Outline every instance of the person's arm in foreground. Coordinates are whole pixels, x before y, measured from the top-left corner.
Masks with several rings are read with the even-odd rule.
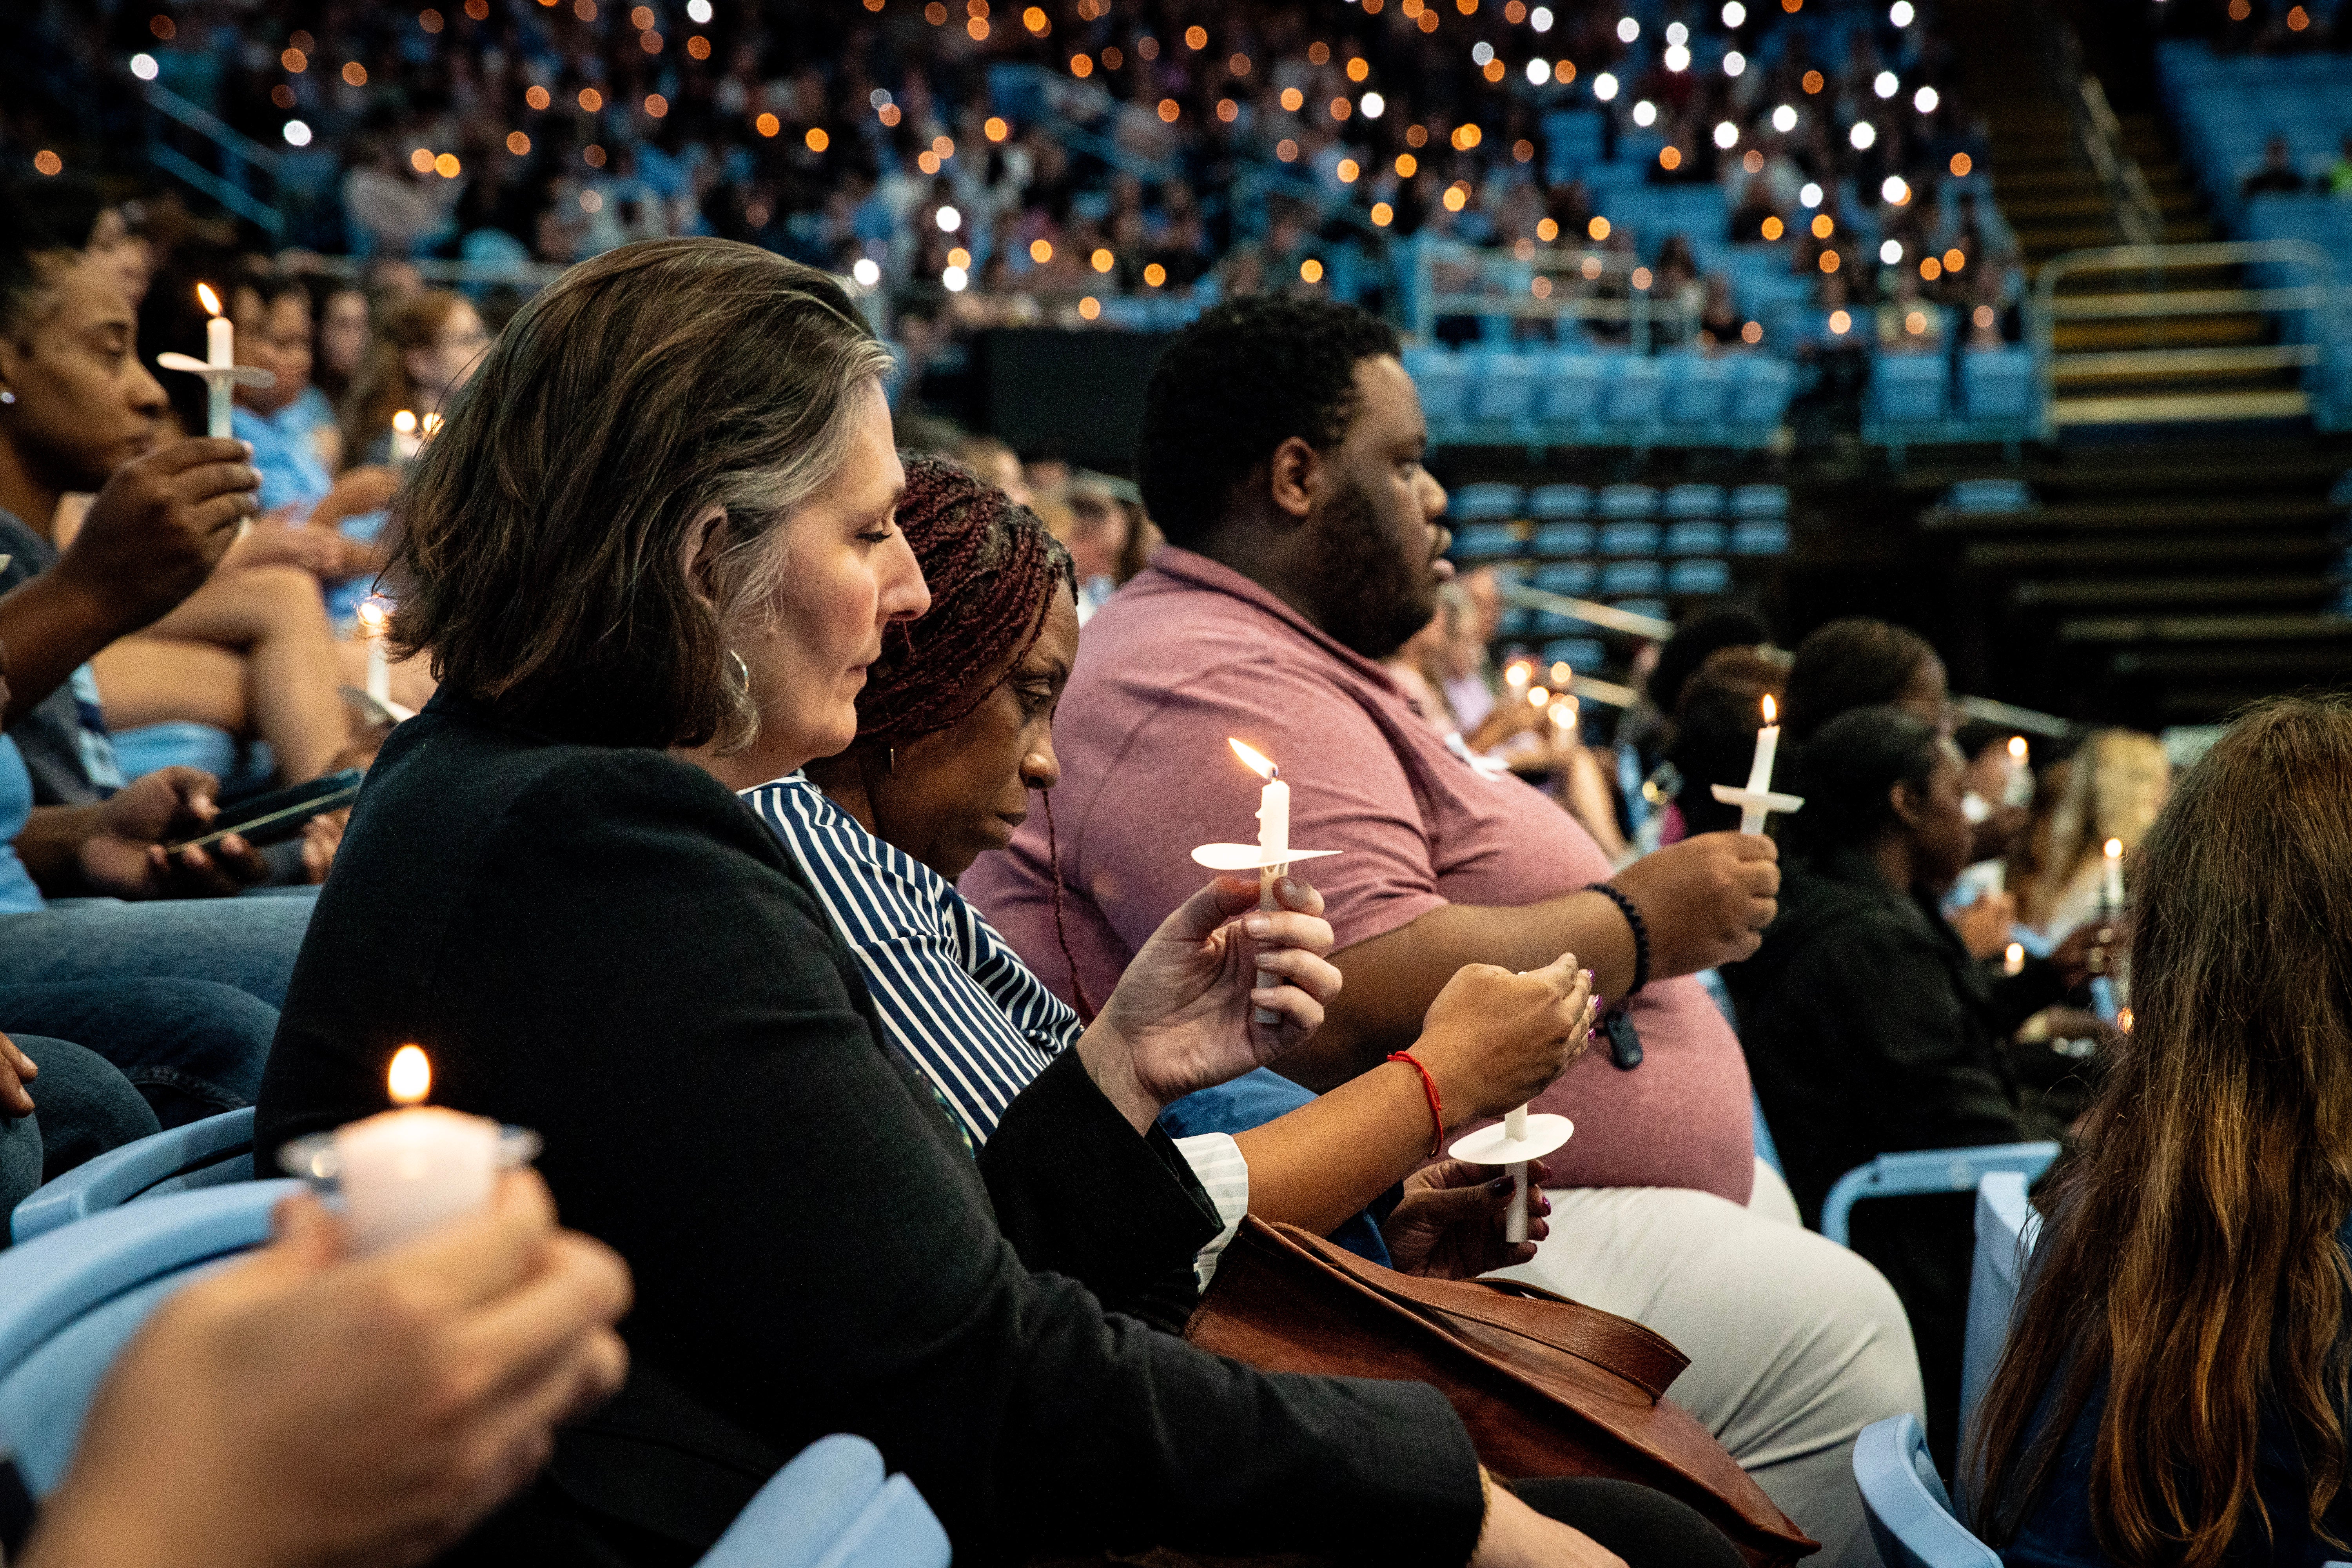
[[[0,646],[6,649],[8,685],[6,720],[20,720],[100,648],[161,617],[202,584],[237,534],[238,525],[254,513],[259,479],[243,441],[195,437],[172,444],[117,469],[93,500],[79,530],[55,566],[0,598]],[[47,520],[26,519],[37,530]]]
[[[606,1399],[623,1382],[627,1352],[611,1326],[631,1304],[629,1273],[609,1248],[557,1226],[545,1184],[527,1171],[506,1177],[491,1208],[377,1258],[345,1259],[341,1223],[307,1195],[280,1207],[278,1240],[248,1259],[173,1297],[131,1343],[95,1397],[72,1468],[44,1510],[24,1568],[313,1568],[424,1563],[530,1479],[549,1455],[554,1426]]]
[[[209,850],[193,846],[173,852],[163,847],[204,835],[219,814],[216,778],[194,767],[172,766],[143,775],[97,805],[35,807],[15,845],[36,884],[49,897],[104,895],[130,900],[166,897],[226,896],[266,879],[270,871],[267,859],[240,836],[230,834]]]

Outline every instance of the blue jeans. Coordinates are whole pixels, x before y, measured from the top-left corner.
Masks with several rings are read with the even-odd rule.
[[[41,1069],[27,1089],[37,1107],[32,1116],[0,1118],[0,1243],[5,1243],[5,1216],[37,1187],[96,1155],[158,1131],[157,1119],[121,1075],[96,1055],[67,1041],[26,1034],[10,1036]]]
[[[42,910],[0,915],[0,984],[170,978],[211,981],[237,989],[274,1008],[281,1006],[318,890],[316,887],[267,889],[271,896],[129,902],[109,899],[59,900]]]
[[[71,1039],[103,1058],[144,1097],[163,1126],[174,1126],[256,1102],[278,1014],[244,991],[213,982],[179,979],[120,980],[0,985],[0,1029]]]

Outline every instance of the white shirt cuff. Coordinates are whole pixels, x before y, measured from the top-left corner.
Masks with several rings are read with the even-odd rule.
[[[1196,1253],[1195,1268],[1198,1287],[1205,1292],[1213,1278],[1221,1253],[1233,1238],[1248,1210],[1249,1177],[1247,1162],[1233,1138],[1225,1133],[1207,1133],[1173,1140],[1176,1147],[1194,1173],[1223,1221],[1221,1231]]]

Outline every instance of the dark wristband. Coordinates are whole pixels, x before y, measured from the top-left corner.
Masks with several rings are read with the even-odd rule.
[[[1628,924],[1634,948],[1633,972],[1630,985],[1621,996],[1614,999],[1617,1005],[1612,1011],[1618,1011],[1645,988],[1651,973],[1651,946],[1645,922],[1636,905],[1619,889],[1605,881],[1587,885],[1585,890],[1600,893],[1615,904]]]

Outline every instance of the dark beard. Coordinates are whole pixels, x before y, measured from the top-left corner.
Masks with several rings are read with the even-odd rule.
[[[1428,563],[1408,563],[1381,522],[1370,496],[1360,485],[1351,483],[1335,494],[1323,509],[1318,526],[1325,548],[1304,585],[1320,629],[1354,653],[1372,660],[1388,658],[1431,621],[1436,610],[1436,595]]]

